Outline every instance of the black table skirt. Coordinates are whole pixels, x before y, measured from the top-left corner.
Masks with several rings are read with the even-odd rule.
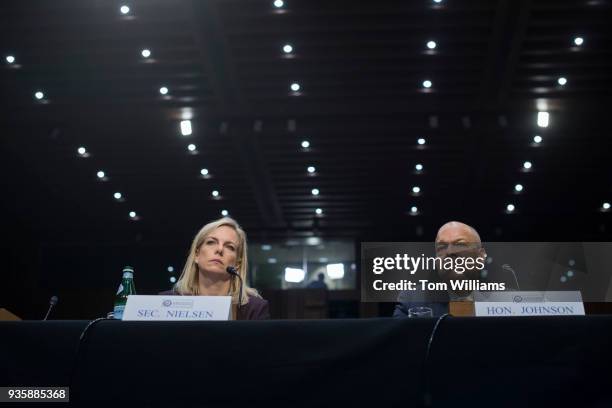
[[[204,407],[227,406],[344,406],[524,407],[533,406],[612,407],[612,316],[584,317],[480,318],[446,318],[440,323],[427,357],[427,347],[436,319],[387,319],[287,321],[191,322],[139,322],[99,321],[89,327],[81,343],[79,337],[89,321],[0,322],[0,386],[71,386],[71,406],[94,407]]]

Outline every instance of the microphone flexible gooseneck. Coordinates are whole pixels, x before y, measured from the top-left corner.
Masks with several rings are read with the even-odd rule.
[[[238,278],[240,282],[239,297],[238,310],[239,312],[242,305],[242,297],[243,285],[243,281],[241,277],[236,268],[232,266],[228,266],[226,270],[229,274]]]
[[[48,318],[53,308],[58,302],[58,297],[54,295],[50,298],[49,303],[49,308],[44,318],[43,317],[43,321],[46,321]]]
[[[520,291],[520,286],[515,272],[512,267],[508,264],[504,264],[502,265],[502,269],[503,269],[510,272],[513,276],[517,287],[517,290]]]

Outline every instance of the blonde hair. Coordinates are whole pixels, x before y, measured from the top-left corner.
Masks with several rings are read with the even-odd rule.
[[[235,267],[243,281],[242,294],[242,305],[248,304],[249,296],[261,297],[255,289],[249,287],[246,278],[248,266],[247,251],[247,241],[245,232],[234,219],[228,217],[224,217],[207,224],[201,228],[194,238],[186,261],[180,277],[174,286],[174,290],[182,295],[200,295],[199,284],[199,270],[195,261],[196,253],[204,242],[208,235],[221,226],[226,226],[232,228],[236,231],[239,240]],[[232,297],[232,303],[238,303],[240,288],[240,282],[236,279],[231,279],[230,284],[230,294]]]

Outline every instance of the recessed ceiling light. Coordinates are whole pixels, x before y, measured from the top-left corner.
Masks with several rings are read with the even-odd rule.
[[[147,58],[149,58],[151,55],[151,51],[148,49],[143,49],[141,52],[142,57]]]
[[[439,4],[440,3],[444,0],[433,0],[435,4],[436,3]]]
[[[531,169],[532,167],[532,163],[529,161],[525,161],[523,164],[523,168],[526,169]]]
[[[172,276],[169,278],[169,280],[171,283],[175,283],[176,281],[176,277]]]
[[[312,195],[316,196],[320,194],[320,193],[319,189],[315,188],[314,187],[311,191]]]
[[[129,215],[131,218],[135,218],[137,215],[135,211],[131,211],[130,210]]]
[[[574,43],[576,46],[580,46],[583,45],[584,41],[585,40],[581,37],[575,37],[574,39]]]
[[[305,239],[305,244],[311,246],[321,245],[321,237],[311,236]]]
[[[213,197],[219,197],[219,191],[215,190],[213,190],[211,194],[212,194]]]
[[[40,100],[44,98],[44,93],[41,91],[36,91],[34,95],[36,99]]]
[[[168,94],[169,91],[167,87],[164,86],[160,88],[159,91],[160,94],[164,95]]]
[[[533,138],[534,143],[538,144],[542,142],[543,140],[543,138],[541,136],[537,135]]]
[[[417,141],[418,144],[421,145],[425,145],[426,141],[424,138],[419,138]]]
[[[173,273],[174,272],[174,268],[173,266],[169,266],[168,265],[167,270],[169,273]]]
[[[311,174],[315,172],[316,170],[314,166],[308,166],[307,170],[309,174],[310,172]]]
[[[180,122],[180,127],[181,133],[183,136],[187,136],[192,134],[192,124],[190,120],[184,120]]]
[[[545,111],[539,111],[537,117],[537,123],[539,127],[548,127],[549,125],[549,113]]]
[[[126,13],[127,15],[130,11],[130,8],[126,5],[122,5],[120,8],[120,12],[125,15]]]
[[[410,211],[412,214],[416,214],[418,212],[418,208],[416,206],[412,206]]]
[[[221,211],[221,215],[224,217],[228,216],[229,212],[228,211],[224,209],[224,210]]]
[[[515,206],[512,204],[507,204],[506,209],[507,212],[510,213],[515,211]]]
[[[605,210],[609,210],[611,208],[611,204],[608,202],[604,202],[602,205],[602,209]]]
[[[301,147],[305,149],[310,147],[310,142],[305,140],[301,142]]]
[[[416,164],[415,166],[415,170],[419,172],[423,170],[424,166],[421,164]]]
[[[315,212],[317,215],[322,215],[323,211],[321,208],[317,208],[316,207]]]
[[[563,86],[567,84],[567,79],[564,77],[559,77],[557,81],[559,85]]]
[[[12,64],[15,62],[15,57],[11,55],[7,55],[9,56],[6,56],[6,59],[7,63]]]
[[[103,171],[98,171],[97,173],[97,177],[101,179],[105,177],[105,172]]]
[[[265,251],[270,251],[272,248],[272,246],[268,244],[262,244],[261,247],[262,250]]]
[[[287,54],[292,52],[293,51],[293,47],[291,45],[287,44],[283,46],[283,52]]]
[[[428,80],[424,80],[422,84],[424,88],[431,88],[433,84],[432,85],[432,81]]]
[[[114,198],[118,200],[122,198],[122,194],[120,192],[116,192],[113,194]]]
[[[297,83],[293,83],[290,85],[290,89],[294,92],[298,92],[300,89],[301,88],[299,84]]]
[[[428,41],[426,45],[427,47],[428,48],[432,50],[436,48],[437,45],[435,41]]]
[[[200,174],[203,176],[207,176],[209,173],[208,169],[204,168],[200,170]]]
[[[275,0],[273,4],[274,6],[274,7],[278,8],[282,8],[284,6],[284,2],[281,0]]]
[[[79,147],[77,150],[78,154],[81,155],[85,155],[87,152],[85,147]]]
[[[516,184],[514,188],[516,192],[519,192],[523,191],[523,185],[520,184]]]
[[[194,144],[190,144],[187,146],[188,150],[192,152],[196,150],[196,145]]]
[[[416,194],[420,193],[421,189],[419,188],[421,187],[415,186],[412,188],[412,192],[415,194]]]

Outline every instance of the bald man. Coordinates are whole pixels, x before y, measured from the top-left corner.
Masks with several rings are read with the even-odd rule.
[[[435,242],[436,256],[443,259],[460,257],[467,258],[486,258],[486,253],[482,245],[479,234],[472,226],[456,221],[451,221],[444,224],[438,231]],[[427,294],[423,292],[416,293],[402,292],[399,297],[393,315],[395,317],[404,317],[409,316],[409,310],[414,307],[427,307],[431,308],[434,316],[440,316],[448,311],[448,301],[442,302],[438,300],[434,302],[427,298]],[[476,279],[480,278],[480,269],[475,268],[459,273],[451,270],[439,269],[437,279],[446,282],[453,280]],[[456,292],[449,291],[447,300],[471,300],[472,292]]]
[[[444,259],[448,257],[457,258],[457,257],[470,258],[486,258],[486,253],[482,245],[480,237],[477,231],[472,227],[466,224],[454,220],[443,225],[438,231],[435,242],[436,256]],[[474,280],[479,278],[481,270],[474,268],[459,274],[452,270],[447,270],[443,269],[438,271],[441,279],[445,281],[470,279]],[[457,293],[455,297],[461,298],[469,296],[469,293]]]

